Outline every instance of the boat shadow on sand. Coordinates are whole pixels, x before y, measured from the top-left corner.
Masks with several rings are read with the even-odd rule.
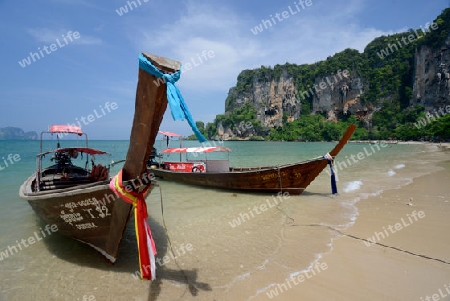
[[[62,235],[52,235],[47,237],[44,241],[47,248],[51,253],[60,259],[81,266],[108,272],[124,273],[123,277],[129,277],[130,281],[141,281],[139,277],[139,267],[138,252],[134,227],[134,219],[132,218],[129,222],[125,231],[119,252],[118,258],[114,265],[110,263],[99,254],[87,245]],[[182,294],[189,293],[193,296],[197,296],[200,291],[212,291],[211,287],[208,283],[197,282],[198,274],[197,269],[188,270],[180,269],[172,269],[168,268],[164,265],[157,265],[156,276],[156,280],[149,282],[148,300],[157,300],[161,292],[162,286],[164,280],[175,282],[186,286],[186,291]],[[154,238],[158,253],[155,259],[159,258],[161,262],[170,249],[169,242],[164,227],[149,215],[148,220]],[[45,227],[45,224],[38,220],[38,224],[41,228]]]

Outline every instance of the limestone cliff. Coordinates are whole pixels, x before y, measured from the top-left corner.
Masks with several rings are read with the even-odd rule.
[[[283,114],[287,114],[289,118],[295,119],[299,117],[301,112],[301,107],[299,104],[299,100],[296,95],[297,93],[297,88],[292,77],[288,76],[284,70],[279,78],[275,78],[267,76],[261,80],[261,76],[260,72],[254,72],[251,80],[251,84],[247,85],[247,89],[240,91],[235,87],[230,90],[227,101],[228,107],[228,111],[232,111],[243,106],[244,104],[249,102],[254,105],[256,112],[256,119],[260,121],[263,127],[275,127],[282,126],[282,122]]]
[[[286,69],[282,70],[280,77],[269,76],[265,75],[261,79],[261,72],[257,70],[246,70],[239,76],[237,86],[230,89],[226,104],[226,112],[232,112],[240,108],[247,103],[251,103],[256,109],[256,119],[261,122],[263,130],[258,132],[253,129],[237,126],[223,125],[219,120],[217,127],[219,135],[231,138],[236,137],[244,138],[256,135],[263,135],[270,128],[283,126],[283,122],[289,122],[299,118],[302,113],[302,99],[308,102],[312,100],[312,113],[326,115],[329,121],[337,121],[340,114],[351,114],[363,118],[370,115],[373,110],[373,105],[361,105],[360,96],[364,91],[363,79],[354,71],[340,70],[336,73],[316,78],[313,85],[299,87],[294,77],[288,75]]]
[[[443,46],[439,48],[434,49],[424,44],[415,51],[415,64],[413,88],[413,97],[410,103],[411,105],[420,104],[424,106],[427,111],[429,111],[440,108],[450,104],[450,40],[448,37]]]
[[[276,139],[283,139],[290,136],[285,133],[274,135],[285,130],[294,132],[302,121],[289,123],[307,114],[322,115],[330,122],[345,121],[351,115],[362,121],[364,126],[373,137],[390,137],[391,134],[417,138],[421,133],[415,132],[414,123],[423,111],[439,110],[450,105],[450,7],[437,17],[429,28],[420,28],[421,35],[415,30],[376,38],[366,46],[363,53],[353,49],[346,49],[314,64],[287,64],[242,71],[238,77],[236,86],[230,89],[225,105],[225,114],[217,116],[214,124],[217,128],[219,135],[226,135],[230,137],[247,138],[255,135],[264,136],[268,133]],[[253,127],[241,127],[242,120],[253,120]],[[252,106],[252,112],[247,108],[248,104]],[[314,120],[314,116],[305,120]]]
[[[312,111],[316,114],[320,113],[326,115],[329,121],[338,121],[337,115],[342,114],[346,115],[350,113],[359,117],[363,117],[368,113],[369,109],[368,107],[361,104],[360,97],[364,90],[363,79],[354,71],[350,72],[345,69],[343,72],[339,71],[333,75],[328,75],[324,77],[319,77],[315,79],[314,90],[311,87],[310,91],[314,92],[312,103],[313,107]],[[303,91],[300,95],[304,95]]]

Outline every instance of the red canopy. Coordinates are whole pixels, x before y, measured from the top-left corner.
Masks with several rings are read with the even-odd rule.
[[[83,134],[81,129],[82,128],[77,126],[63,125],[51,125],[50,128],[50,133],[72,133],[77,134],[81,136]]]
[[[181,137],[182,135],[171,132],[163,131],[159,131],[159,133],[165,135],[165,136],[174,137]]]
[[[45,155],[51,153],[66,151],[71,151],[75,150],[79,152],[85,153],[91,155],[99,155],[108,154],[109,156],[109,153],[99,150],[91,148],[81,147],[70,147],[66,148],[61,148],[45,152],[38,155],[38,156]]]
[[[200,152],[206,153],[211,152],[231,152],[231,149],[225,147],[219,146],[215,147],[201,147],[181,148],[169,148],[165,150],[162,151],[162,153],[181,153]]]

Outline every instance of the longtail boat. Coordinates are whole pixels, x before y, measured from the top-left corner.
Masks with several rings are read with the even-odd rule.
[[[154,159],[150,160],[150,171],[157,177],[165,180],[178,182],[187,184],[221,189],[234,190],[238,190],[250,192],[266,192],[270,193],[279,192],[286,192],[297,195],[302,193],[306,188],[322,171],[329,164],[332,170],[332,189],[333,193],[337,192],[334,179],[333,163],[334,159],[342,149],[351,137],[356,129],[356,125],[350,125],[341,139],[338,143],[328,154],[306,161],[283,165],[256,167],[230,167],[227,160],[210,160],[206,159],[202,160],[197,159],[181,162],[174,162],[172,161],[155,164]],[[230,152],[230,149],[220,146],[214,146],[216,147],[168,148],[162,151],[162,153],[195,153]]]
[[[39,217],[49,225],[56,225],[58,232],[87,244],[99,252],[111,262],[115,263],[123,234],[134,209],[141,233],[137,233],[138,239],[143,239],[139,244],[139,248],[145,247],[144,252],[156,253],[155,247],[146,243],[152,241],[150,230],[146,221],[145,196],[150,192],[152,185],[147,169],[147,160],[157,135],[162,118],[167,106],[169,89],[179,89],[173,84],[179,78],[181,71],[180,62],[150,54],[142,53],[139,57],[139,68],[134,118],[130,138],[130,142],[125,162],[119,174],[113,177],[110,174],[110,165],[95,164],[94,158],[107,152],[89,148],[86,135],[86,145],[82,147],[71,147],[61,148],[58,141],[57,149],[43,153],[41,133],[41,150],[37,157],[37,170],[20,186],[19,195],[29,203]],[[46,133],[60,135],[76,134],[82,136],[81,128],[73,126],[55,125]],[[43,163],[50,154],[55,163],[43,169]],[[76,166],[72,161],[85,155],[84,166]],[[142,260],[140,251],[141,272],[145,263],[151,260],[154,267],[154,259]],[[152,274],[140,273],[148,279],[154,279],[154,268]]]

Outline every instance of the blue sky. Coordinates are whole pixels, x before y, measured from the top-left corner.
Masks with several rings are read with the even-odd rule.
[[[362,52],[365,46],[376,37],[423,26],[434,19],[450,3],[444,0],[423,1],[391,0],[372,1],[364,0],[310,0],[312,5],[301,7],[300,0],[216,1],[156,1],[134,0],[136,6],[125,0],[100,1],[78,0],[50,0],[24,1],[0,0],[0,31],[2,47],[0,81],[1,127],[16,126],[28,131],[45,131],[50,124],[73,124],[91,114],[95,117],[81,127],[94,139],[128,139],[133,118],[138,68],[138,56],[140,52],[148,52],[181,61],[185,65],[193,60],[197,64],[183,73],[178,85],[195,120],[211,122],[217,114],[223,114],[228,90],[234,85],[241,70],[287,63],[314,63],[347,48],[353,48]],[[173,121],[168,108],[160,130],[174,131],[184,135],[192,134],[186,121]],[[286,10],[285,17],[255,35],[250,29]],[[215,54],[200,62],[197,55],[205,51]],[[116,109],[105,109],[108,102],[117,104]],[[30,53],[39,53],[40,49],[44,56],[31,58]],[[122,8],[127,7],[128,12],[117,13]],[[26,65],[23,60],[29,58],[30,65]]]

